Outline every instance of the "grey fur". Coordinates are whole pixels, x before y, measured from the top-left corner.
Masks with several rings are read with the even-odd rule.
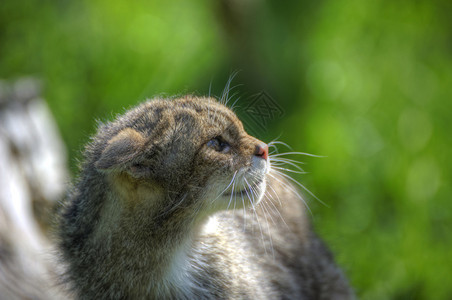
[[[83,299],[352,299],[353,295],[344,276],[334,263],[331,254],[312,231],[304,213],[304,206],[293,191],[294,187],[268,168],[268,162],[256,156],[255,150],[260,141],[246,134],[241,123],[229,109],[212,99],[187,96],[173,100],[157,99],[145,102],[109,123],[102,125],[86,149],[80,176],[60,213],[59,233],[61,256],[67,267],[67,281],[76,297]],[[224,153],[209,148],[208,142],[219,135],[230,143],[230,152]]]

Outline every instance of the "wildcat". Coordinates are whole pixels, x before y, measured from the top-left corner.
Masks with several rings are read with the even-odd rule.
[[[286,175],[277,171],[282,160],[269,154],[268,145],[246,133],[240,121],[233,112],[221,103],[210,97],[187,96],[174,99],[153,99],[138,105],[113,121],[100,126],[96,134],[86,148],[79,178],[59,214],[59,244],[62,260],[67,268],[66,279],[76,298],[83,299],[352,299],[353,294],[342,272],[335,264],[332,256],[321,240],[313,232],[305,215],[305,205]]]

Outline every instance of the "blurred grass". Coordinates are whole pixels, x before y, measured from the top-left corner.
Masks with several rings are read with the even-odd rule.
[[[245,106],[249,95],[266,90],[285,111],[285,116],[269,125],[267,132],[261,132],[261,138],[268,140],[278,136],[297,150],[326,156],[326,158],[306,158],[308,174],[298,178],[330,207],[326,207],[310,199],[315,227],[333,249],[361,299],[452,299],[452,289],[449,278],[452,273],[451,250],[452,207],[451,170],[452,22],[450,1],[368,2],[354,0],[282,2],[270,1],[171,1],[69,1],[5,0],[0,5],[0,78],[9,78],[32,75],[42,79],[45,84],[44,94],[56,118],[70,153],[70,164],[73,172],[82,146],[94,131],[96,118],[103,120],[148,97],[196,92],[206,94],[212,81],[212,93],[219,95],[231,71],[242,69],[236,81]]]

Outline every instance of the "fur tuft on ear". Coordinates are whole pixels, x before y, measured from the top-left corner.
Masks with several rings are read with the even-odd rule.
[[[126,164],[132,161],[144,148],[145,144],[145,140],[143,136],[138,132],[130,128],[126,128],[121,131],[114,137],[109,141],[107,147],[103,151],[99,160],[95,164],[96,168],[100,170],[108,170],[116,168],[121,168]]]

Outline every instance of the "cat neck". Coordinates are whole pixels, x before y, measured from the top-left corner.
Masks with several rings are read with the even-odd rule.
[[[103,268],[99,268],[99,272],[105,274],[105,268],[109,268],[108,274],[110,274],[108,281],[116,283],[122,294],[127,295],[148,295],[159,298],[171,297],[183,298],[190,294],[193,289],[193,283],[189,281],[191,269],[190,259],[193,245],[199,226],[193,222],[193,216],[184,215],[184,211],[175,209],[169,211],[155,210],[152,204],[160,201],[156,201],[155,197],[169,197],[168,195],[144,193],[147,199],[134,199],[133,195],[118,197],[118,193],[111,193],[107,202],[102,212],[94,243],[98,245],[96,248],[104,250]],[[178,202],[174,199],[166,199],[162,202]]]

